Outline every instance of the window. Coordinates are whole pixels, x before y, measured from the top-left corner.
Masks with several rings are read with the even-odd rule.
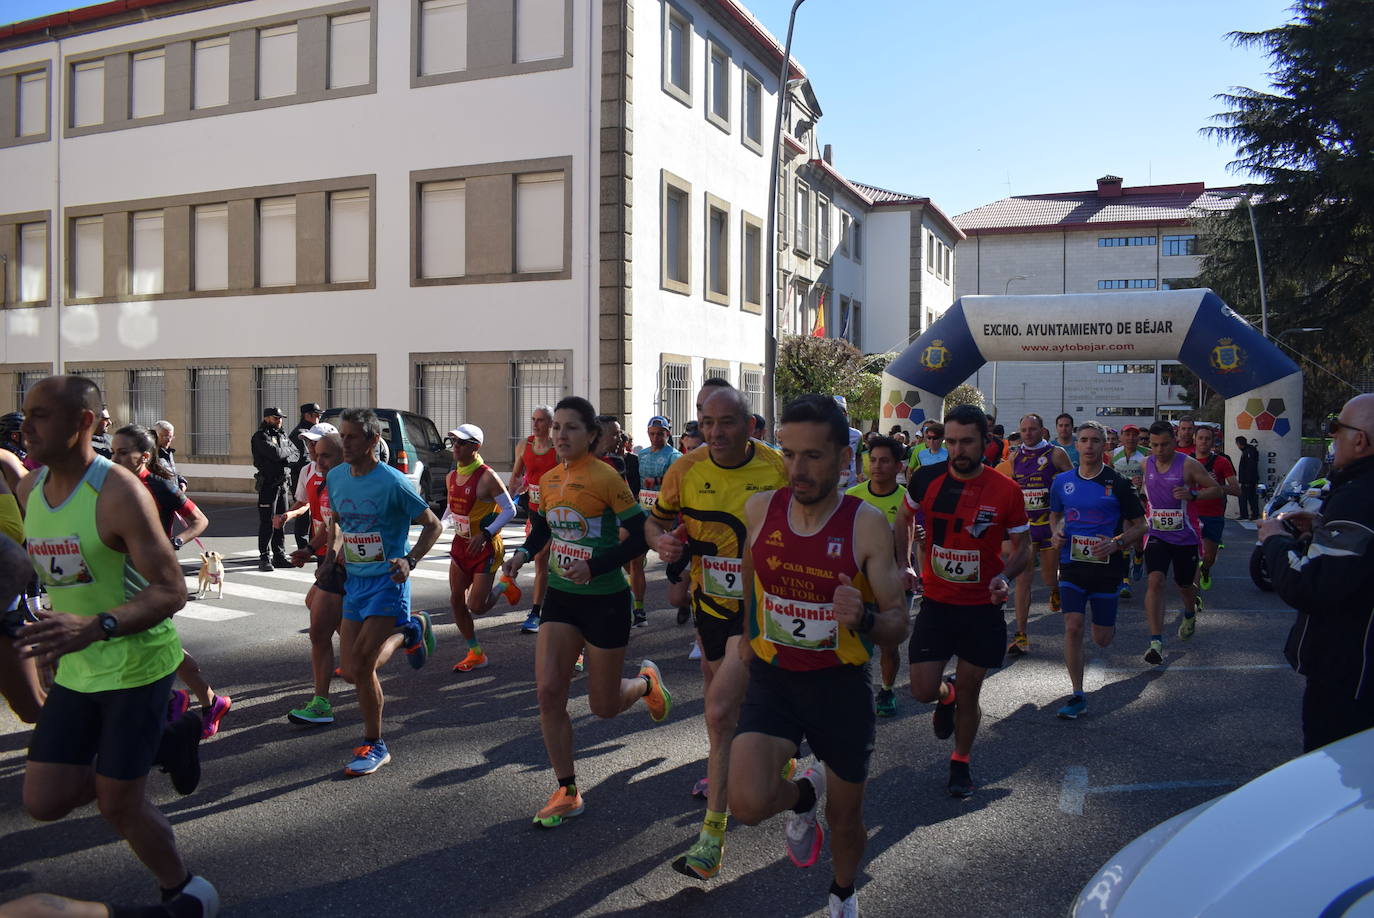
[[[261,29],[258,33],[258,99],[278,98],[295,94],[297,70],[297,25],[290,25]]]
[[[708,359],[704,363],[704,378],[709,379],[713,378],[722,379],[733,384],[731,366],[728,361],[720,361]]]
[[[22,371],[16,374],[15,403],[17,408],[22,411],[27,393],[31,388],[51,374],[44,370],[34,370],[30,371]]]
[[[785,247],[791,232],[788,207],[790,180],[784,165],[780,164],[777,186],[777,244],[779,249]]]
[[[928,233],[926,239],[927,243],[926,248],[926,268],[928,272],[935,273],[939,267],[936,259],[935,240],[934,235]]]
[[[465,182],[459,181],[426,183],[420,186],[420,278],[461,277],[465,270]]]
[[[1147,279],[1132,279],[1128,281],[1128,288],[1137,289],[1153,289],[1157,286],[1155,278]]]
[[[707,119],[728,133],[730,129],[730,58],[728,50],[714,41],[708,41],[707,86]]]
[[[296,284],[296,204],[294,196],[258,200],[259,237],[258,242],[258,283],[259,287],[290,286]]]
[[[794,248],[799,252],[807,254],[810,250],[810,211],[809,188],[801,179],[797,179],[795,194],[795,227]]]
[[[756,152],[762,153],[763,113],[763,89],[761,81],[746,69],[743,73],[742,116],[742,142]]]
[[[743,233],[743,241],[741,261],[742,269],[742,300],[745,307],[761,308],[763,300],[762,293],[763,272],[762,238],[764,230],[761,222],[745,213],[742,217]]]
[[[162,211],[147,211],[132,214],[131,293],[135,295],[149,295],[162,293],[164,289],[164,216]]]
[[[1197,278],[1165,278],[1160,281],[1158,289],[1165,290],[1197,289]]]
[[[414,402],[417,412],[432,419],[439,429],[446,432],[467,421],[466,395],[467,385],[465,364],[458,362],[445,363],[427,363],[418,365],[416,369],[416,389]]]
[[[728,205],[708,193],[706,201],[706,292],[708,300],[728,305],[730,285],[729,256],[729,216]]]
[[[370,191],[365,188],[330,193],[329,197],[328,264],[327,278],[329,283],[367,282],[370,278]]]
[[[862,262],[863,252],[863,222],[857,219],[853,221],[852,230],[852,259],[856,262]]]
[[[219,456],[228,455],[230,451],[229,436],[229,378],[227,368],[193,368],[190,372],[190,389],[191,415],[190,446],[192,454]]]
[[[862,304],[858,301],[852,301],[849,322],[843,336],[862,351]]]
[[[816,198],[816,231],[817,235],[816,254],[817,258],[829,261],[831,257],[831,249],[830,206],[827,199],[818,194]]]
[[[1134,407],[1097,407],[1095,413],[1097,417],[1152,417],[1156,414],[1154,406]]]
[[[741,367],[741,389],[747,397],[752,411],[758,413],[764,413],[762,407],[764,398],[763,381],[763,374],[762,370]]]
[[[47,297],[48,246],[47,239],[47,225],[43,223],[30,223],[19,226],[19,301],[28,303],[46,301]]]
[[[193,77],[193,109],[202,109],[225,105],[229,102],[228,84],[229,66],[229,37],[223,36],[194,42]]]
[[[952,283],[953,278],[952,273],[952,249],[947,246],[942,246],[943,252],[943,261],[944,271],[943,275],[947,283]]]
[[[515,249],[516,272],[523,273],[558,272],[564,268],[564,208],[565,201],[564,178],[563,172],[521,174],[516,178]]]
[[[565,52],[565,0],[516,0],[515,17],[515,58],[517,62],[526,62],[562,58]]]
[[[424,75],[464,71],[467,67],[467,49],[468,15],[467,0],[424,0],[421,6],[419,72]]]
[[[365,12],[333,17],[329,24],[329,72],[328,85],[330,89],[344,87],[366,85],[371,79],[371,43],[370,12]]]
[[[852,218],[848,212],[841,210],[839,211],[840,223],[840,230],[839,251],[846,257],[850,256],[851,250]]]
[[[297,368],[293,366],[263,366],[255,368],[256,396],[257,405],[255,418],[260,419],[268,408],[277,408],[285,413],[297,404],[298,386]],[[330,401],[331,407],[336,403]]]
[[[163,48],[135,53],[132,57],[132,65],[131,80],[132,84],[130,116],[134,119],[162,115],[165,110],[165,53]]]
[[[511,429],[514,433],[511,438],[512,446],[525,437],[524,431],[529,430],[531,416],[536,407],[555,405],[565,394],[565,366],[561,360],[518,360],[512,362],[511,379],[512,393],[511,404],[512,408]]]
[[[1102,374],[1152,374],[1156,371],[1153,363],[1138,363],[1136,364],[1109,364],[1097,366],[1097,373]]]
[[[192,286],[196,290],[225,290],[228,286],[228,209],[226,204],[198,206],[194,208]]]
[[[1163,248],[1162,255],[1166,256],[1189,255],[1197,255],[1197,236],[1193,234],[1186,235],[1167,235],[1163,237]]]
[[[691,262],[690,251],[691,229],[691,185],[664,170],[662,174],[661,215],[661,286],[665,289],[684,294],[691,294]]]
[[[104,293],[104,217],[86,217],[75,220],[73,230],[73,246],[74,262],[72,271],[73,293],[74,298],[101,297]]]
[[[369,365],[341,364],[326,366],[326,398],[330,407],[366,407],[372,404],[370,369]]]
[[[104,120],[105,72],[103,59],[81,63],[74,66],[72,76],[72,127],[82,127],[101,124]]]
[[[692,402],[693,394],[691,384],[691,367],[689,362],[680,362],[664,358],[662,364],[660,378],[659,413],[666,417],[680,428],[689,420],[695,420],[695,410]]]
[[[692,101],[690,52],[691,40],[691,21],[676,7],[665,5],[666,15],[663,49],[663,89],[690,107]]]
[[[164,386],[164,375],[162,369],[145,369],[129,371],[128,393],[130,416],[130,423],[150,427],[158,420],[163,418]]]
[[[1156,289],[1156,280],[1152,278],[1144,279],[1121,279],[1099,280],[1097,284],[1097,289]]]
[[[1154,246],[1156,242],[1156,236],[1137,236],[1135,237],[1100,237],[1097,242],[1099,247]]]
[[[45,134],[47,130],[48,78],[44,71],[23,74],[19,77],[18,96],[17,134],[21,137],[35,136]]]

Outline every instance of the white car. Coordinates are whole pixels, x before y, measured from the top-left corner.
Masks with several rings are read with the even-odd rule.
[[[1122,849],[1083,888],[1069,912],[1072,918],[1182,918],[1186,916],[1307,916],[1325,918],[1374,918],[1374,730],[1368,730],[1290,761],[1238,789],[1182,813],[1149,830]]]

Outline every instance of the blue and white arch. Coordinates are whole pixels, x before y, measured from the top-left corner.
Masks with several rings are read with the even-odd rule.
[[[900,424],[912,429],[928,417],[940,418],[944,397],[988,361],[1119,361],[1175,359],[1189,367],[1226,400],[1225,429],[1227,445],[1239,434],[1257,441],[1261,456],[1261,478],[1281,477],[1301,453],[1302,379],[1298,366],[1209,289],[1027,296],[964,296],[888,366],[883,376],[882,427]],[[1047,404],[1058,403],[1058,393],[1045,393]]]

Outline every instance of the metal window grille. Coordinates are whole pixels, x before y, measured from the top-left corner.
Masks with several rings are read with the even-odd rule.
[[[16,409],[22,410],[27,391],[50,374],[44,370],[19,372],[16,376]]]
[[[100,391],[103,404],[106,398],[105,377],[105,372],[102,370],[87,370],[73,369],[69,371],[74,375],[80,376],[90,380],[95,384]]]
[[[260,419],[267,408],[277,408],[289,417],[297,402],[298,387],[296,367],[266,366],[255,368],[257,405],[256,419]]]
[[[512,369],[512,448],[525,437],[530,429],[530,418],[534,409],[542,405],[554,406],[567,392],[565,364],[560,360],[529,360],[512,362]]]
[[[705,378],[719,378],[727,381],[733,383],[730,364],[723,362],[707,361],[704,365]]]
[[[149,428],[163,416],[164,376],[162,369],[129,370],[129,384],[128,388],[130,417],[129,421]]]
[[[766,414],[763,409],[763,374],[761,370],[745,369],[741,371],[741,388],[748,400],[753,412]]]
[[[227,368],[192,368],[191,373],[191,424],[190,439],[191,453],[200,456],[226,456],[230,453],[229,430],[229,373]]]
[[[343,364],[326,366],[326,396],[330,407],[346,408],[361,407],[371,407],[372,398],[371,391],[370,367],[365,364]]]
[[[466,396],[467,392],[466,367],[464,363],[430,363],[417,365],[414,402],[417,412],[430,418],[442,434],[467,421]]]
[[[688,421],[696,419],[692,403],[691,380],[691,364],[665,361],[662,366],[660,383],[659,412],[673,423],[676,428],[681,428]]]

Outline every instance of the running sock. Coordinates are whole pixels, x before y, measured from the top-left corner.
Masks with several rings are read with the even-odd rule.
[[[644,599],[635,599],[633,602],[633,606],[636,611],[642,611],[644,606]]]
[[[704,818],[702,832],[718,840],[723,840],[728,822],[728,813],[712,811],[708,809]]]
[[[850,899],[855,893],[855,887],[853,883],[842,888],[837,881],[833,880],[829,892],[842,900]]]
[[[810,811],[816,805],[817,797],[815,787],[809,779],[799,779],[793,782],[798,788],[799,794],[797,802],[791,810],[796,813],[802,814]]]
[[[161,901],[165,903],[181,893],[192,878],[192,874],[188,871],[185,877],[177,886],[170,888],[161,888]]]
[[[466,643],[470,651],[479,654],[481,653],[481,648],[478,641],[475,637],[472,639],[467,639]]]
[[[1196,614],[1196,609],[1183,609],[1183,618],[1193,618]]]
[[[1156,642],[1163,643],[1163,634],[1151,634],[1151,642]]]
[[[883,690],[888,691],[892,691],[894,687],[895,682],[891,684],[887,683],[883,683],[882,686]]]
[[[950,760],[964,763],[965,764],[969,764],[970,760],[970,755],[962,755],[956,752],[952,752],[950,756]]]
[[[575,795],[577,791],[575,779],[575,775],[571,775],[566,778],[562,778],[558,779],[558,783],[561,788],[564,788],[569,796]]]
[[[541,616],[541,604],[539,603],[532,604],[531,613],[536,616]]]

